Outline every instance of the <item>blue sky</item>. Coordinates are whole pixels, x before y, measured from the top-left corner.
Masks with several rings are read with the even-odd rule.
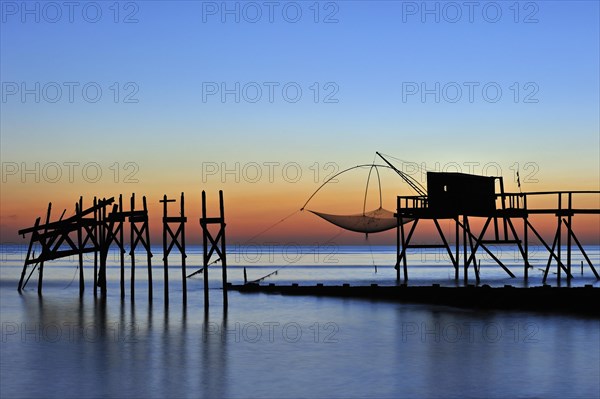
[[[599,82],[599,3],[595,1],[474,2],[472,23],[465,2],[340,1],[334,2],[274,2],[273,24],[269,20],[267,2],[203,2],[199,1],[78,2],[70,23],[67,8],[59,3],[63,15],[52,24],[55,10],[44,2],[25,2],[31,10],[38,6],[39,14],[23,14],[23,2],[2,2],[0,71],[2,84],[1,154],[3,161],[19,162],[93,160],[103,164],[134,162],[139,165],[144,190],[153,191],[162,186],[187,187],[197,183],[202,162],[296,161],[306,167],[316,162],[334,161],[342,168],[372,160],[375,149],[415,162],[498,162],[509,176],[508,165],[531,162],[539,166],[540,184],[529,188],[598,188],[600,163]],[[15,84],[33,87],[37,81],[41,87],[54,82],[64,89],[58,102],[51,103],[43,96],[38,104],[32,95],[6,94]],[[34,190],[14,182],[10,195],[2,193],[3,208]],[[91,82],[103,89],[100,101],[91,104],[82,97],[81,88]],[[240,102],[232,95],[202,95],[206,87],[235,87],[240,84]],[[287,84],[301,88],[303,94],[297,102],[286,101],[281,89]],[[482,87],[500,88],[503,92],[496,102],[486,101]],[[439,84],[437,103],[434,95],[407,94],[408,88],[435,88]],[[242,92],[244,85],[250,90],[258,84],[263,94],[257,102],[248,101],[255,91]],[[74,102],[69,102],[64,82],[76,82]],[[223,15],[223,7],[240,10],[239,23],[232,14]],[[309,194],[315,186],[306,184],[293,195]],[[435,14],[422,15],[423,7],[439,10],[437,23]],[[249,22],[258,6],[262,14],[256,23]],[[274,100],[268,101],[268,83],[274,86]],[[90,22],[97,8],[102,12],[97,23]],[[474,86],[473,101],[468,100],[468,84]],[[291,23],[297,9],[303,12],[298,22]],[[138,102],[124,103],[127,93]],[[456,100],[456,86],[462,89],[462,96]],[[268,190],[282,192],[276,183]],[[121,190],[123,186],[106,186],[111,190]],[[127,16],[138,22],[123,23]],[[338,22],[323,23],[328,16]],[[120,98],[113,101],[117,86]]]

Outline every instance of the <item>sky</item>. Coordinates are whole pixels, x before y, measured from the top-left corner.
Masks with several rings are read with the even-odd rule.
[[[81,194],[87,207],[94,197],[128,196],[147,196],[153,242],[160,243],[161,197],[177,198],[185,191],[189,241],[199,242],[200,191],[207,190],[210,213],[216,215],[218,191],[223,189],[229,242],[242,243],[298,209],[329,176],[355,165],[373,163],[376,150],[389,155],[395,165],[425,183],[415,164],[427,170],[457,171],[504,177],[507,191],[518,191],[514,173],[519,169],[522,191],[600,190],[600,7],[598,1],[447,2],[375,1],[219,2],[204,1],[1,2],[0,49],[0,136],[2,167],[0,202],[0,242],[23,242],[15,231],[30,226],[52,201],[54,220],[66,209],[69,216]],[[260,237],[267,241],[313,243],[335,238],[342,243],[364,243],[361,234],[343,233],[308,212],[299,212]],[[345,173],[318,193],[307,208],[330,213],[361,213],[368,168]],[[396,195],[414,194],[393,172],[382,171],[383,206],[393,211]],[[585,242],[598,243],[600,221],[597,216],[576,218]],[[378,207],[377,185],[371,180],[367,208]],[[597,196],[577,199],[582,206],[600,208]],[[370,238],[375,243],[394,243],[394,232]],[[539,221],[549,233],[552,229],[548,221]],[[555,197],[544,203],[553,206]]]

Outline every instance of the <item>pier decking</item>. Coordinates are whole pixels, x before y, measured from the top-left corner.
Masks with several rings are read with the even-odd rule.
[[[487,285],[477,286],[471,285],[464,287],[446,287],[435,284],[428,286],[381,286],[374,284],[369,286],[333,285],[325,285],[321,284],[306,286],[296,284],[288,285],[274,285],[244,284],[246,285],[230,285],[228,289],[246,293],[259,293],[289,295],[301,295],[395,301],[405,303],[414,303],[439,305],[478,309],[519,310],[530,311],[553,312],[590,315],[595,317],[600,316],[600,289],[590,286],[569,288],[565,287],[553,287],[547,286],[524,288],[509,286],[493,288]]]

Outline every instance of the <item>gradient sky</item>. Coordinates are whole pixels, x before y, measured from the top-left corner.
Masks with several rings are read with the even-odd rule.
[[[201,189],[207,190],[214,211],[219,188],[225,191],[228,231],[231,242],[242,242],[298,208],[331,172],[374,160],[375,150],[434,169],[456,170],[455,164],[464,172],[503,174],[508,191],[518,191],[513,174],[519,164],[523,191],[600,189],[600,54],[599,5],[598,1],[474,2],[471,10],[461,2],[352,1],[324,2],[209,2],[193,1],[77,2],[72,12],[62,3],[2,1],[0,40],[2,189],[0,193],[0,241],[20,242],[15,230],[31,225],[52,200],[57,218],[65,207],[70,215],[80,194],[89,205],[93,196],[146,195],[151,209],[153,234],[158,237],[161,213],[158,201],[164,193],[175,199],[185,191],[191,241],[197,241]],[[332,213],[361,212],[367,169],[347,175],[325,189],[311,202],[311,208]],[[268,233],[264,239],[308,243],[333,237],[339,230],[304,212]],[[384,206],[393,210],[396,194],[412,194],[395,176],[383,172]],[[588,242],[598,242],[599,218],[577,219]],[[346,232],[339,242],[362,242],[363,236]],[[371,192],[369,207],[377,207],[377,190]],[[393,235],[387,234],[373,242],[392,243]],[[92,102],[97,86],[103,91],[97,102]],[[220,97],[222,85],[234,92]],[[597,197],[585,204],[598,207]],[[293,102],[298,86],[303,93]],[[431,92],[421,97],[423,87]]]

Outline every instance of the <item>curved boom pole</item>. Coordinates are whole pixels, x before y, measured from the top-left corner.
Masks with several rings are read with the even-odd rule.
[[[300,210],[303,211],[312,198],[327,184],[332,180],[338,176],[344,173],[357,168],[366,167],[382,167],[396,169],[394,168],[386,165],[366,164],[360,164],[362,165],[357,165],[346,169],[342,171],[335,174],[329,178],[320,186],[317,189],[308,199],[301,208]]]

